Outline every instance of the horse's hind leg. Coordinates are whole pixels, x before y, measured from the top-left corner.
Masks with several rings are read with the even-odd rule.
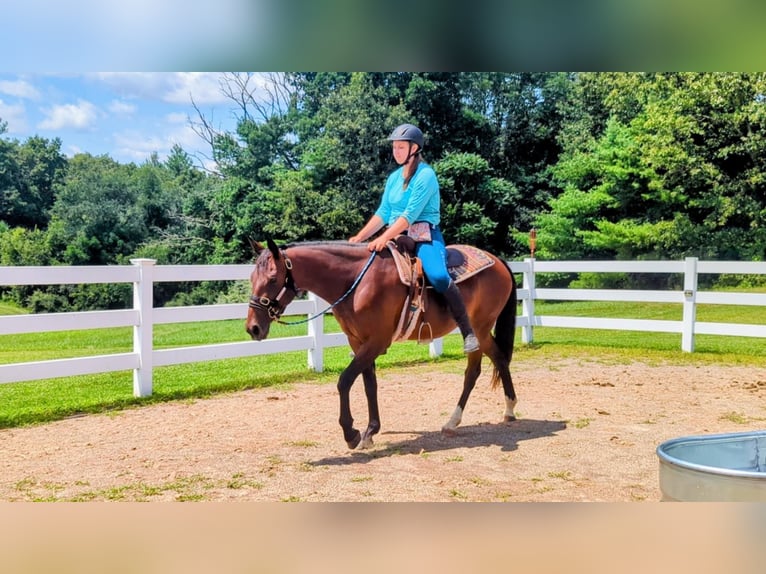
[[[482,352],[475,352],[468,355],[468,362],[464,374],[464,379],[463,390],[456,407],[451,417],[448,421],[442,428],[442,433],[452,436],[456,434],[456,430],[462,420],[462,416],[469,397],[481,372],[481,366]]]
[[[508,423],[516,420],[515,411],[515,407],[517,403],[517,398],[513,387],[511,375],[508,367],[505,366],[499,370],[504,390],[505,410],[503,420],[504,423]]]
[[[368,405],[368,426],[362,435],[358,448],[363,449],[369,448],[373,446],[373,436],[379,432],[380,428],[380,421],[377,392],[377,381],[375,369],[375,362],[371,366],[362,371],[365,393]]]
[[[493,389],[497,385],[498,379],[502,384],[505,402],[505,408],[503,420],[506,424],[516,420],[515,412],[515,407],[517,403],[517,397],[513,385],[509,365],[510,361],[495,344],[495,348],[489,355],[494,366],[494,370],[492,378],[492,385]]]

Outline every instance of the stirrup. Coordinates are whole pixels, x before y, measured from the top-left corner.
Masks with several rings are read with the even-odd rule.
[[[476,351],[480,349],[480,346],[478,340],[475,335],[471,333],[467,335],[464,339],[463,348],[464,353],[471,353]]]

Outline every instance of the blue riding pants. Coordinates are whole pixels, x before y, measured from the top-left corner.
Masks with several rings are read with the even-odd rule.
[[[431,234],[432,240],[429,242],[420,242],[416,243],[416,255],[421,259],[424,273],[433,287],[437,292],[442,293],[446,291],[451,280],[447,270],[447,256],[446,249],[443,237],[438,227],[431,227]]]

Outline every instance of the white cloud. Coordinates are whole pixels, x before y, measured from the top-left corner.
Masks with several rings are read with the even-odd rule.
[[[175,143],[201,163],[210,155],[209,144],[192,129],[190,122],[197,120],[197,112],[191,105],[192,98],[209,121],[224,130],[234,129],[238,106],[220,92],[223,73],[143,73],[99,73],[39,74],[39,82],[27,76],[2,74],[0,88],[15,95],[4,97],[0,91],[0,119],[9,123],[8,135],[24,137],[38,129],[45,138],[54,135],[61,138],[67,154],[83,153],[107,154],[119,161],[143,163],[155,152],[164,161]],[[248,89],[261,89],[264,81],[260,74],[255,74],[248,81]],[[30,98],[37,94],[41,102],[33,108],[19,97],[23,94]]]
[[[165,118],[170,124],[185,124],[189,119],[189,115],[186,113],[176,112],[178,113],[171,113],[166,115]]]
[[[160,101],[167,103],[189,105],[192,99],[199,104],[219,104],[229,100],[220,92],[220,81],[223,73],[174,72],[170,73],[162,72],[103,72],[86,75],[89,79],[105,83],[123,98],[139,98]]]
[[[162,95],[166,90],[167,77],[174,75],[173,74],[150,72],[103,72],[99,73],[85,74],[86,78],[95,81],[104,83],[123,98],[140,98],[152,100],[162,100]]]
[[[165,139],[157,136],[148,136],[145,134],[134,131],[127,131],[114,134],[113,138],[116,146],[114,151],[116,155],[127,158],[131,161],[139,163],[147,160],[151,153],[156,152],[163,158],[165,150],[167,146]]]
[[[221,81],[224,74],[218,73],[181,72],[173,74],[172,84],[163,99],[168,103],[189,104],[193,99],[195,103],[207,105],[228,102],[227,98],[221,92]]]
[[[84,130],[92,128],[99,114],[98,108],[88,101],[82,100],[78,100],[77,104],[70,104],[56,105],[42,110],[45,117],[37,126],[39,129],[54,130],[59,130],[67,128],[71,128],[79,130]]]
[[[112,113],[119,115],[129,116],[136,112],[136,106],[127,102],[120,100],[114,100],[108,105],[108,110]]]
[[[134,130],[128,130],[113,134],[113,140],[115,144],[115,155],[139,163],[146,161],[151,154],[156,152],[160,160],[165,160],[174,144],[178,144],[185,150],[193,154],[196,150],[205,145],[199,136],[187,125],[176,124],[163,131],[161,135],[152,135]]]
[[[7,81],[0,81],[0,92],[8,95],[23,99],[27,99],[36,100],[40,98],[40,94],[34,86],[25,80]]]
[[[181,127],[180,126],[169,134],[169,138],[172,144],[178,144],[186,150],[188,151],[207,147],[207,145],[197,133],[187,124]]]
[[[78,154],[83,153],[88,153],[79,146],[75,145],[66,145],[64,152],[68,157],[72,157]]]
[[[7,130],[8,134],[22,134],[26,133],[28,129],[26,117],[26,111],[23,104],[8,104],[1,100],[0,101],[0,120],[7,122]]]

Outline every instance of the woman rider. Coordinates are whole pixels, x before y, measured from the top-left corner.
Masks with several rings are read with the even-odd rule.
[[[471,326],[460,291],[448,273],[446,263],[446,248],[442,234],[438,227],[440,220],[440,191],[436,175],[432,167],[423,161],[420,155],[424,144],[423,132],[413,124],[402,124],[394,129],[388,140],[392,141],[393,157],[400,167],[389,175],[379,207],[370,219],[358,233],[350,238],[349,242],[364,242],[384,226],[388,226],[381,235],[369,242],[369,251],[381,251],[389,241],[406,232],[416,240],[416,255],[421,259],[424,273],[435,290],[444,295],[451,313],[464,339],[463,351],[469,353],[478,350],[479,344]]]

